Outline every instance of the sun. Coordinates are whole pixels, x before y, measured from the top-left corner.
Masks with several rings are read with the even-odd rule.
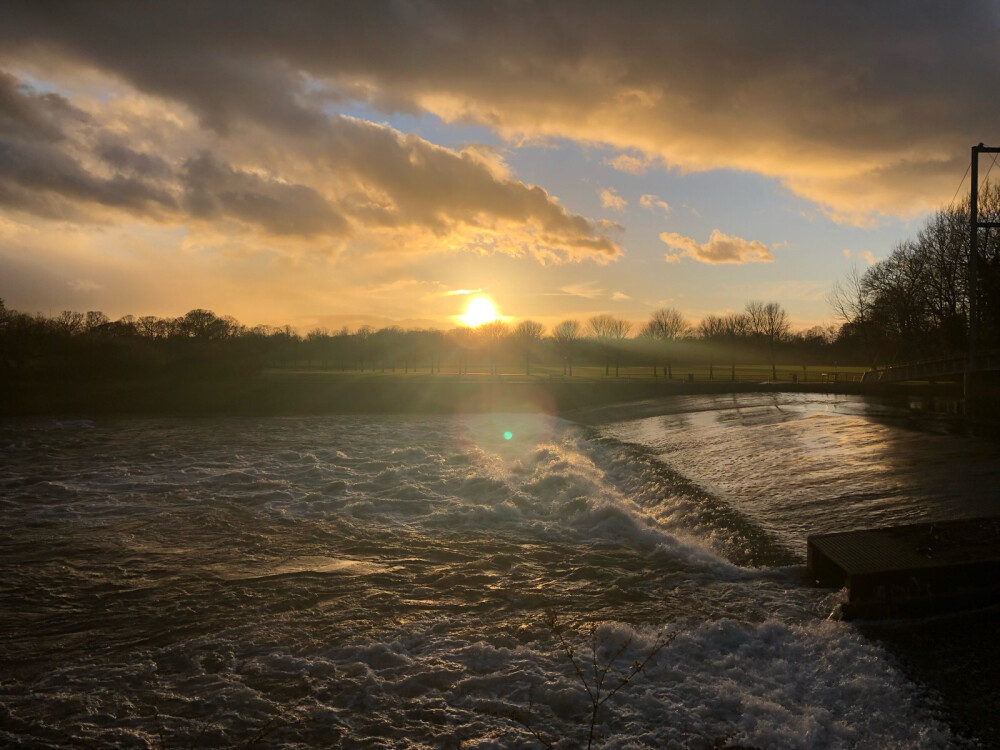
[[[497,319],[498,315],[493,304],[488,298],[482,297],[476,297],[469,302],[464,315],[459,317],[468,327],[476,327],[493,321]]]

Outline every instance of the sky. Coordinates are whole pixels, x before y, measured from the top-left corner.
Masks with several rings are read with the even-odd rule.
[[[474,296],[487,296],[509,322],[530,318],[546,325],[607,313],[639,325],[658,307],[675,307],[690,320],[740,310],[748,300],[778,301],[799,329],[835,321],[827,299],[834,282],[885,257],[934,211],[967,194],[970,146],[1000,144],[998,2],[893,0],[873,2],[436,2],[429,0],[342,2],[59,3],[6,1],[0,31],[0,296],[9,308],[56,316],[62,309],[170,317],[201,307],[251,324],[291,325],[300,331],[358,325],[451,328]]]

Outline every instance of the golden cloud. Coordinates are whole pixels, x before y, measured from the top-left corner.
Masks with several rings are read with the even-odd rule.
[[[63,96],[40,94],[8,75],[0,77],[0,103],[8,112],[0,121],[0,205],[25,214],[84,222],[121,221],[121,216],[244,238],[257,233],[282,240],[271,247],[278,252],[297,252],[311,245],[328,252],[343,250],[347,243],[385,252],[496,252],[535,258],[544,263],[593,259],[601,263],[619,258],[622,249],[608,234],[615,228],[569,212],[543,189],[515,179],[497,152],[477,145],[454,151],[384,126],[350,117],[326,117],[306,134],[272,130],[251,121],[237,134],[217,135],[183,112],[162,119],[164,105],[130,90],[99,106],[88,100],[80,108]]]
[[[740,264],[766,262],[773,262],[774,258],[769,249],[760,241],[750,241],[737,237],[731,237],[716,229],[711,234],[708,242],[700,243],[693,239],[676,233],[664,232],[658,236],[671,250],[665,254],[665,261],[676,262],[685,257],[703,263],[712,265],[721,264]]]

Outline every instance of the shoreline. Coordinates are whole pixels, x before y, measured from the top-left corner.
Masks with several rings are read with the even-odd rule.
[[[921,399],[932,409],[935,401],[952,404],[961,399],[960,389],[950,385],[885,385],[850,382],[805,382],[659,381],[630,379],[532,378],[521,376],[469,376],[447,375],[391,376],[294,373],[229,377],[120,379],[112,380],[80,379],[37,380],[7,379],[0,389],[0,417],[61,416],[288,416],[342,414],[535,412],[600,421],[624,407],[638,416],[652,416],[662,410],[664,398],[735,393],[813,393]]]

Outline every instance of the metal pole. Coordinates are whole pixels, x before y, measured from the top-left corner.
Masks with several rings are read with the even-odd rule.
[[[970,243],[968,273],[969,299],[969,344],[967,372],[965,382],[965,396],[969,398],[970,380],[977,367],[978,319],[978,230],[979,226],[978,213],[978,168],[979,156],[983,148],[983,142],[971,148],[971,157],[970,216]]]

